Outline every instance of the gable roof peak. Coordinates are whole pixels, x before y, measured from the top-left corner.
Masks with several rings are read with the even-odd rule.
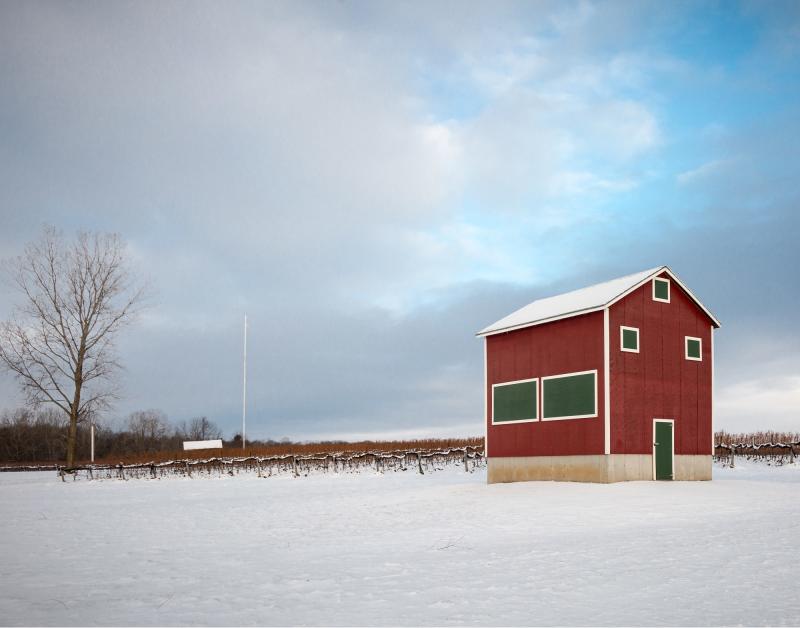
[[[668,267],[664,265],[635,273],[576,290],[536,300],[481,330],[477,335],[486,336],[544,323],[563,318],[575,316],[606,308],[657,275],[665,271],[707,315],[716,327],[720,326],[718,321],[686,287]]]

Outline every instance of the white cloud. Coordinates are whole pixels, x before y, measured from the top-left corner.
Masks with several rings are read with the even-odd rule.
[[[63,226],[121,231],[132,243],[137,262],[158,287],[158,305],[124,344],[130,385],[123,409],[159,405],[176,418],[202,411],[237,414],[241,312],[247,309],[254,323],[253,341],[254,379],[261,368],[261,391],[252,392],[277,433],[296,434],[342,430],[364,433],[376,422],[418,430],[435,420],[463,426],[481,402],[473,382],[481,361],[471,333],[525,297],[507,287],[492,298],[470,293],[462,307],[452,305],[452,285],[475,280],[521,283],[551,280],[577,263],[570,245],[595,256],[575,232],[602,219],[596,207],[638,186],[637,164],[662,145],[660,120],[647,95],[649,65],[666,61],[618,51],[625,31],[634,32],[613,6],[583,3],[564,11],[562,3],[478,5],[462,11],[443,4],[330,5],[195,3],[187,5],[15,5],[0,23],[0,102],[13,118],[14,136],[0,148],[0,201],[6,246],[29,239],[44,219]],[[428,89],[447,81],[475,101],[461,110],[458,91]],[[557,238],[570,230],[569,243]]]
[[[418,263],[398,268],[396,261],[415,252],[405,248],[419,234],[443,232],[458,215],[458,201],[477,192],[487,211],[506,210],[545,215],[553,204],[566,208],[574,197],[598,199],[627,191],[636,184],[625,165],[658,145],[658,121],[645,104],[595,91],[595,84],[612,85],[622,74],[618,55],[603,55],[589,64],[555,39],[535,36],[507,16],[521,10],[518,5],[460,16],[457,27],[444,9],[425,24],[440,37],[436,51],[410,26],[421,18],[413,8],[390,8],[375,15],[394,51],[372,31],[356,29],[337,12],[306,10],[290,4],[262,6],[198,4],[190,12],[133,5],[100,11],[63,12],[57,5],[27,6],[4,32],[10,56],[24,60],[25,72],[16,72],[12,85],[30,113],[30,124],[60,147],[56,153],[31,155],[40,164],[61,160],[43,187],[29,169],[20,178],[30,180],[29,202],[39,208],[53,205],[45,196],[59,196],[58,208],[45,210],[53,222],[97,223],[102,206],[102,227],[120,230],[148,250],[158,276],[190,259],[196,275],[223,283],[240,268],[258,267],[265,282],[337,292],[340,285],[363,295],[409,288],[417,277],[431,276],[433,283],[419,285],[422,290],[441,284],[444,276],[418,272]],[[409,74],[419,64],[438,63],[446,55],[461,59],[452,71],[485,92],[486,104],[476,116],[459,122],[436,122]],[[600,19],[599,8],[584,3],[558,17],[559,29],[594,28],[587,21]],[[458,276],[452,238],[446,256],[437,264],[425,250],[424,262]],[[46,116],[46,103],[59,103],[59,118]],[[489,23],[495,23],[492,38],[476,37]],[[530,19],[546,16],[551,9],[543,4]],[[188,272],[179,272],[179,285],[185,286]],[[216,261],[222,254],[230,259],[223,267]]]
[[[678,184],[684,186],[699,183],[720,175],[726,172],[735,162],[735,158],[726,158],[724,159],[718,159],[709,161],[693,169],[677,174],[677,180]]]
[[[800,374],[783,375],[752,379],[721,387],[716,394],[716,407],[715,426],[718,430],[722,426],[728,431],[780,430],[795,431],[800,423]]]

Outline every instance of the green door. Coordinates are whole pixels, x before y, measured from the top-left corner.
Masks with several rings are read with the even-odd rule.
[[[673,480],[673,422],[655,421],[654,427],[655,480]]]

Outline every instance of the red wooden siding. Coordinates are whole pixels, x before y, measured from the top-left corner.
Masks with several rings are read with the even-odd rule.
[[[654,418],[675,419],[675,454],[712,454],[711,394],[712,376],[711,341],[711,321],[699,307],[671,280],[670,304],[652,300],[652,284],[648,282],[610,307],[611,453],[652,454],[652,424]],[[640,328],[639,353],[620,352],[620,329],[622,325]],[[702,362],[685,360],[685,336],[702,338]]]
[[[602,311],[486,337],[487,381],[487,413],[488,457],[552,455],[599,454],[604,453],[604,326]],[[597,402],[598,416],[591,418],[542,421],[514,424],[491,425],[492,385],[496,383],[597,369]],[[541,417],[541,385],[540,381],[539,398]]]

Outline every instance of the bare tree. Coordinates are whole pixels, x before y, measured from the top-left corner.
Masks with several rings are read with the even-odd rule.
[[[202,416],[191,419],[188,424],[184,421],[179,430],[184,440],[201,440],[220,439],[223,434],[217,425],[206,417]]]
[[[23,298],[10,320],[0,323],[0,362],[17,377],[29,402],[53,404],[64,412],[69,420],[66,444],[66,465],[74,466],[78,423],[107,406],[115,396],[112,376],[119,366],[115,358],[114,339],[142,303],[143,290],[134,286],[126,266],[124,244],[118,235],[79,233],[74,241],[68,242],[53,227],[46,227],[40,239],[27,245],[22,255],[7,262],[5,270]]]
[[[12,411],[4,411],[0,417],[0,462],[45,462],[62,458],[65,439],[65,428],[68,418],[57,408],[50,406],[35,412],[28,408],[22,408]]]
[[[128,428],[132,435],[138,452],[154,451],[158,449],[170,430],[169,422],[166,415],[162,411],[151,409],[150,410],[138,411],[131,413],[128,418]]]

